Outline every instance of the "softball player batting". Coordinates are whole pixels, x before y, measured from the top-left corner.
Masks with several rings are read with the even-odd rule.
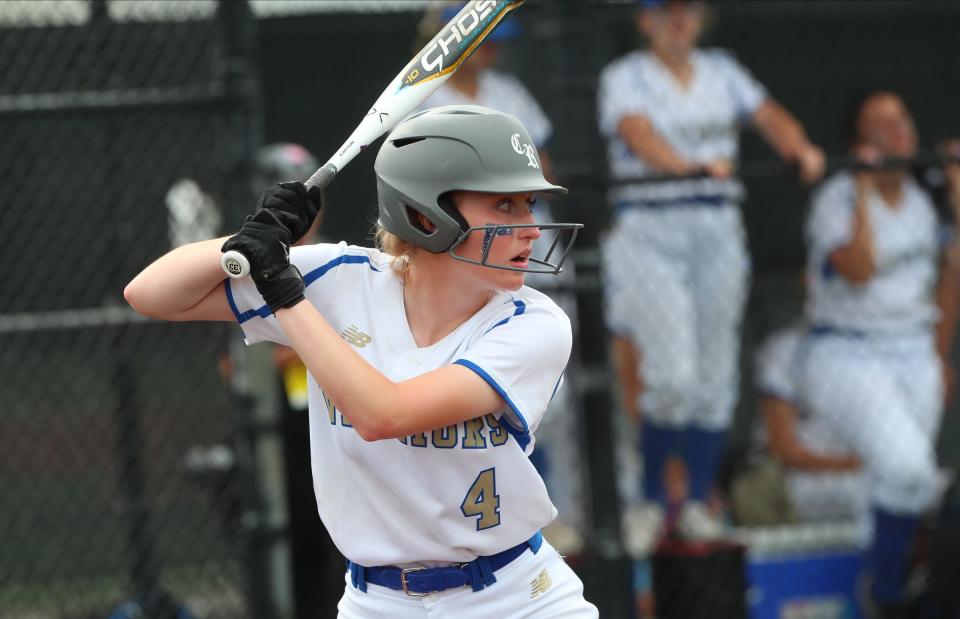
[[[959,268],[955,260],[944,260],[938,277],[942,247],[938,220],[931,200],[905,169],[836,174],[816,192],[807,224],[810,332],[803,387],[810,411],[830,424],[832,431],[858,455],[868,474],[874,533],[869,563],[872,578],[871,595],[884,617],[908,617],[903,597],[909,549],[921,515],[937,501],[941,485],[934,448],[943,406],[943,361],[937,353],[935,326],[940,314],[936,301],[955,304]],[[898,95],[877,90],[856,105],[852,119],[854,152],[869,162],[880,157],[913,157],[918,143],[911,116]]]
[[[319,210],[319,192],[309,192],[299,183],[283,183],[265,192],[259,210],[231,239],[189,245],[160,258],[129,283],[125,297],[142,314],[174,320],[238,320],[249,343],[265,340],[292,345],[310,370],[310,425],[314,484],[321,518],[349,563],[345,593],[339,605],[340,617],[597,617],[597,609],[584,600],[580,581],[539,532],[557,516],[543,483],[527,457],[546,406],[560,382],[571,347],[570,321],[548,297],[523,286],[525,272],[558,272],[579,224],[553,224],[572,238],[553,261],[531,257],[531,247],[545,226],[534,223],[531,208],[537,194],[567,191],[544,180],[530,136],[515,117],[477,106],[432,108],[402,122],[387,137],[376,158],[380,250],[326,243],[287,250]],[[253,278],[224,282],[218,260],[222,250],[238,249],[251,259]]]
[[[743,187],[731,174],[738,149],[738,129],[742,123],[752,123],[783,159],[797,165],[802,179],[812,182],[823,173],[823,152],[809,142],[801,125],[726,51],[695,48],[704,24],[705,3],[643,1],[637,14],[638,24],[651,49],[631,52],[608,65],[601,74],[598,97],[599,128],[608,141],[609,170],[614,179],[654,175],[684,175],[706,170],[710,178],[617,186],[608,195],[616,215],[603,247],[606,282],[606,321],[614,336],[613,348],[620,375],[625,377],[624,404],[633,417],[643,416],[640,450],[643,467],[643,493],[647,502],[626,511],[623,534],[629,553],[645,557],[662,529],[666,499],[663,475],[665,462],[674,454],[683,460],[688,475],[689,499],[678,514],[677,531],[690,538],[715,538],[722,529],[703,506],[713,485],[737,397],[739,332],[749,272],[744,230],[737,204],[743,197]]]

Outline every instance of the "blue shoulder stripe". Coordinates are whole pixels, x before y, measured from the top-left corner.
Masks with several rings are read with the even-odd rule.
[[[343,264],[367,264],[371,270],[378,272],[380,271],[371,264],[369,256],[363,255],[350,255],[346,254],[338,257],[310,271],[303,276],[305,286],[309,286],[332,269]],[[255,317],[268,318],[271,314],[269,307],[265,304],[261,307],[240,313],[232,292],[230,280],[226,279],[225,286],[228,302],[239,325]]]
[[[471,361],[464,359],[458,359],[452,363],[461,365],[473,371],[486,381],[504,400],[520,421],[523,428],[517,428],[513,425],[508,417],[501,417],[504,423],[503,426],[516,440],[522,450],[525,450],[531,439],[527,422],[518,408],[515,404],[509,397],[504,389],[483,369]]]
[[[513,317],[523,314],[526,306],[524,302],[520,300],[515,299],[513,302],[516,308],[513,314],[495,324],[488,329],[484,334],[488,333],[495,328],[505,324]]]
[[[309,285],[324,275],[330,270],[343,264],[368,264],[371,270],[379,272],[379,270],[370,263],[369,256],[363,255],[342,255],[315,269],[304,275],[304,281],[306,285]]]

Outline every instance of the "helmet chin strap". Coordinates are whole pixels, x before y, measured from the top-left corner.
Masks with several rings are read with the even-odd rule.
[[[466,233],[470,227],[468,223],[456,206],[453,197],[453,192],[447,192],[438,197],[437,202],[442,211],[456,221],[459,226],[462,233]]]

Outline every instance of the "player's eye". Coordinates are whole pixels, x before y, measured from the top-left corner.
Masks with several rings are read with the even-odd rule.
[[[496,208],[500,211],[506,213],[511,213],[515,211],[519,205],[518,199],[510,198],[506,198],[496,203]],[[537,202],[536,196],[525,199],[524,202],[528,211],[532,211]]]

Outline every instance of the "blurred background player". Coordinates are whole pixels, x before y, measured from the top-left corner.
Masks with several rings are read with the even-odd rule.
[[[518,39],[523,33],[523,26],[513,17],[502,22],[460,68],[421,105],[420,109],[449,105],[479,105],[515,115],[527,129],[538,151],[544,176],[553,182],[551,161],[547,144],[553,133],[552,124],[530,91],[516,77],[495,68],[501,55],[502,45]],[[571,387],[565,382],[558,390],[550,404],[550,410],[539,430],[537,446],[530,459],[546,482],[559,513],[558,519],[544,530],[544,534],[562,554],[578,554],[583,548],[582,528],[583,516],[577,496],[579,492],[579,447],[575,444],[577,419]],[[443,2],[426,12],[418,29],[422,41],[417,50],[464,7],[465,2]],[[530,274],[526,282],[532,287],[551,287],[572,281],[575,267],[570,261],[558,277]],[[572,294],[547,290],[553,300],[577,323],[575,299]],[[536,208],[538,221],[549,224],[555,220],[546,197],[540,197]],[[553,237],[546,234],[536,241],[536,250],[544,253]]]
[[[608,140],[609,167],[613,179],[665,175],[678,176],[677,181],[620,185],[609,192],[615,220],[602,248],[606,280],[606,317],[627,411],[642,422],[640,446],[642,461],[644,502],[624,512],[624,542],[633,556],[645,556],[663,528],[667,498],[663,478],[666,461],[676,454],[685,464],[689,499],[677,510],[676,531],[688,538],[707,539],[721,535],[722,525],[706,509],[737,398],[739,331],[750,267],[739,204],[744,188],[733,175],[741,125],[753,125],[783,159],[797,167],[801,179],[810,183],[821,176],[824,164],[823,152],[809,141],[801,125],[727,52],[696,48],[708,15],[703,2],[640,2],[636,16],[638,28],[649,43],[649,50],[635,50],[606,66],[599,80],[598,117],[601,132]],[[703,175],[707,178],[679,179],[685,175]]]
[[[828,424],[805,411],[801,386],[807,327],[801,319],[768,335],[757,352],[755,386],[759,393],[758,408],[762,425],[758,432],[764,451],[777,465],[783,476],[786,504],[777,505],[777,500],[781,495],[777,487],[740,485],[734,480],[731,502],[739,526],[768,526],[796,521],[806,522],[851,520],[856,523],[861,539],[866,540],[869,532],[869,513],[865,481],[858,458],[834,435]],[[768,480],[762,471],[759,480]]]
[[[960,272],[956,235],[944,254],[935,206],[904,166],[837,173],[816,192],[807,223],[810,333],[802,385],[811,413],[827,422],[832,432],[858,455],[868,475],[874,534],[868,558],[869,596],[875,616],[890,618],[914,616],[905,598],[908,558],[920,517],[937,502],[942,485],[934,449],[944,402],[943,370],[947,365],[940,355],[950,346],[938,346],[938,330],[954,328],[938,318],[955,316]],[[895,92],[877,90],[858,100],[851,110],[848,135],[854,155],[873,164],[885,158],[911,158],[916,154],[918,140],[912,118],[902,99]],[[960,200],[953,200],[954,215],[960,208]]]

